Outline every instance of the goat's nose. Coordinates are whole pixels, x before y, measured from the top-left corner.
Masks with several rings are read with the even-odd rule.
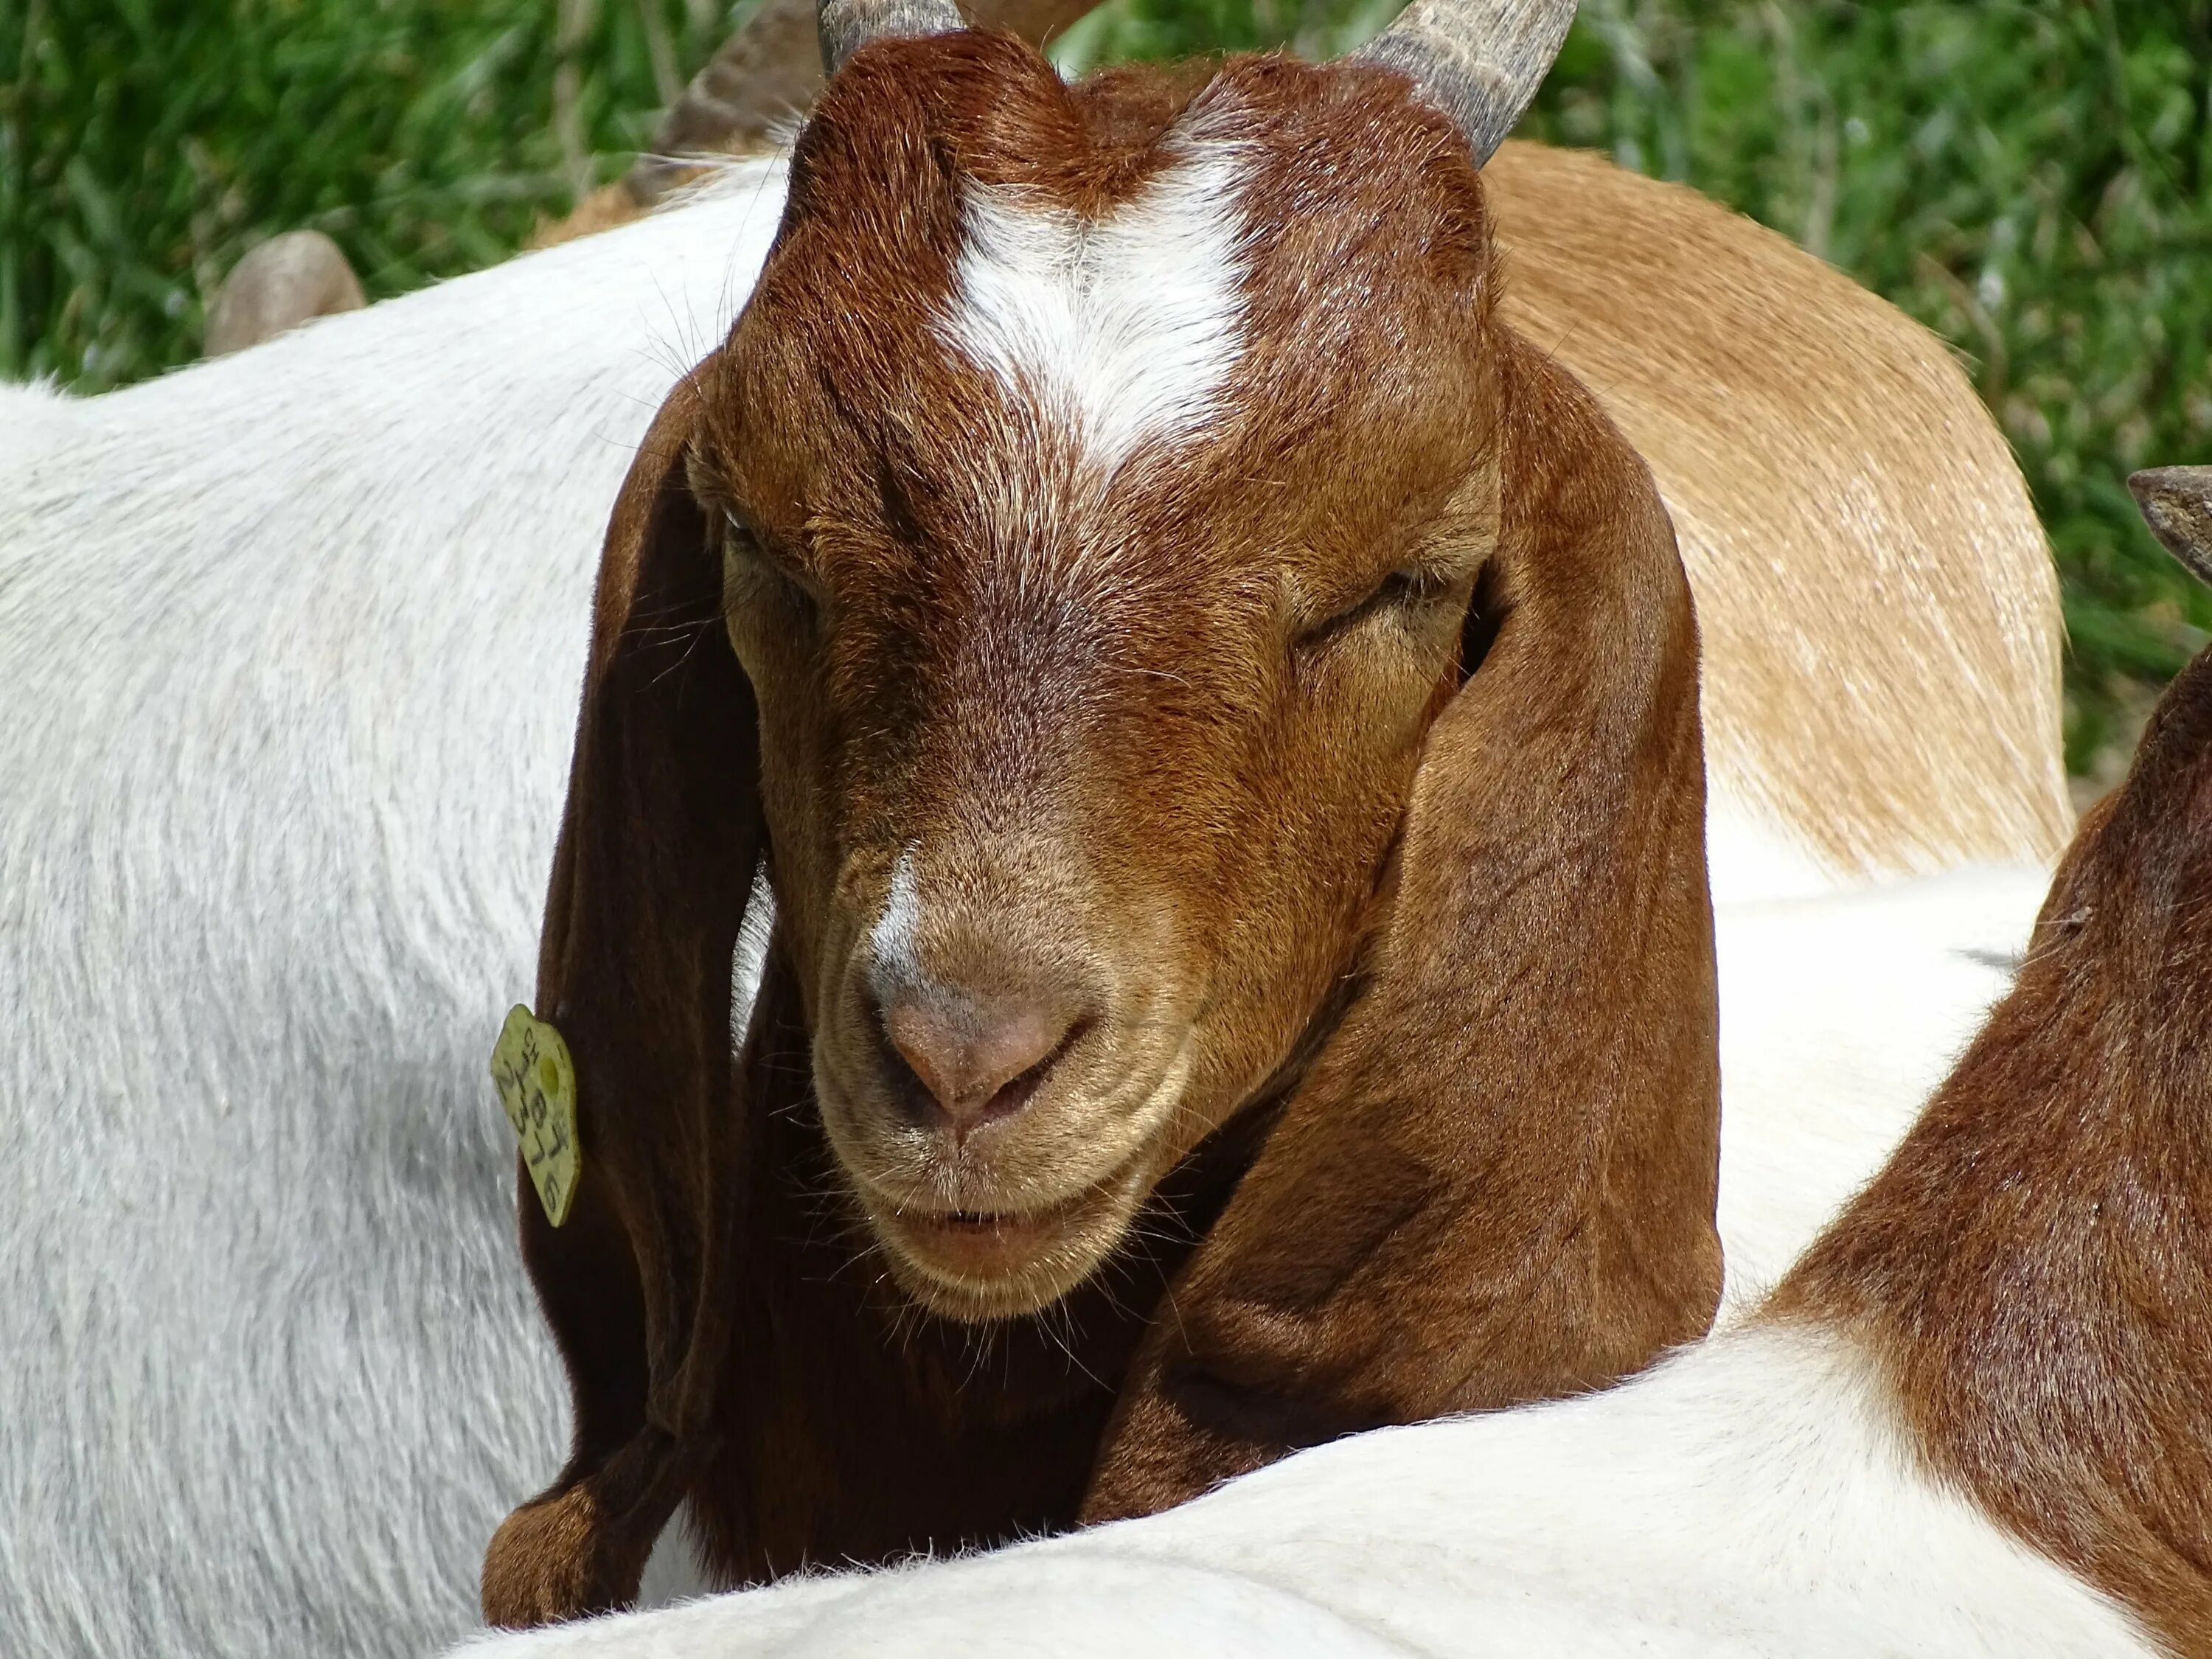
[[[991,1120],[1012,1115],[1027,1103],[1060,1054],[1073,1038],[1077,1020],[1068,1011],[1050,1002],[1021,998],[988,1001],[915,997],[896,999],[884,1007],[881,1018],[890,1043],[956,1132],[963,1134]]]

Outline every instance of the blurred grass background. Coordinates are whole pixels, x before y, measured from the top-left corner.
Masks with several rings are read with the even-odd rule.
[[[1589,0],[1523,134],[1608,151],[1622,164],[1688,183],[1781,230],[1887,295],[1952,342],[2018,452],[2061,563],[2069,628],[2068,761],[2092,783],[2110,781],[2157,688],[2209,637],[2212,599],[2175,573],[2136,519],[2123,479],[2141,464],[2212,461],[2212,0],[1985,0],[1985,3],[1882,4],[1828,0]],[[154,374],[197,356],[204,306],[240,253],[276,231],[314,226],[341,243],[374,299],[498,260],[586,189],[618,175],[663,105],[747,9],[722,0],[0,0],[0,376],[52,375],[88,392]],[[1396,0],[1110,0],[1056,46],[1064,65],[1286,44],[1328,56],[1379,27]]]

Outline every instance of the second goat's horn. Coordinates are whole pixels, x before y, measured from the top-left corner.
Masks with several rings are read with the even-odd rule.
[[[956,31],[966,27],[965,20],[951,0],[823,0],[817,15],[824,73],[834,76],[859,48],[878,39],[921,37]]]
[[[2162,467],[2136,471],[2127,481],[2145,522],[2161,544],[2198,579],[2212,586],[2212,465]]]
[[[1352,56],[1400,71],[1411,78],[1425,102],[1455,120],[1468,137],[1478,164],[1488,160],[1530,103],[1561,48],[1576,11],[1572,0],[1413,0],[1391,26]]]

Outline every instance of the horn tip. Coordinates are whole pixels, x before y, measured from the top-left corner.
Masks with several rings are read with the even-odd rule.
[[[2161,544],[2200,580],[2212,586],[2212,465],[2145,469],[2131,474],[2126,481],[2144,521]]]

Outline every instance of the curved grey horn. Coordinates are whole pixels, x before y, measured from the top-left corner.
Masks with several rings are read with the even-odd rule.
[[[834,76],[854,52],[876,39],[920,37],[959,30],[967,25],[952,0],[822,0],[817,19],[824,73]]]
[[[2162,467],[2136,471],[2126,481],[2145,521],[2160,542],[2200,580],[2212,585],[2212,465]]]
[[[1575,0],[1413,0],[1391,26],[1352,56],[1399,71],[1412,79],[1425,103],[1455,120],[1468,137],[1478,164],[1487,160],[1520,118],[1557,57],[1575,14]]]
[[[817,0],[763,0],[744,24],[728,37],[664,117],[623,184],[631,200],[639,207],[654,206],[697,172],[698,157],[767,149],[810,108],[823,89],[822,46]],[[969,0],[965,13],[977,26],[1010,30],[1039,46],[1085,15],[1093,0]]]

